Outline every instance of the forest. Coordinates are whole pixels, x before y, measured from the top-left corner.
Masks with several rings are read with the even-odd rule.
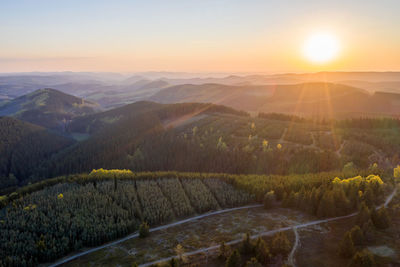
[[[278,203],[283,206],[304,211],[322,218],[343,215],[357,210],[364,204],[371,208],[382,202],[386,185],[378,175],[358,176],[353,177],[343,173],[326,173],[282,176],[210,174],[166,172],[156,172],[134,173],[129,170],[110,170],[98,169],[86,174],[59,177],[26,186],[7,196],[2,197],[1,202],[3,206],[0,215],[1,240],[0,244],[1,264],[7,266],[32,266],[42,262],[52,261],[82,247],[99,245],[136,231],[143,222],[153,226],[207,211],[239,206],[247,203],[262,202],[267,208]]]
[[[216,105],[204,104],[175,104],[165,105],[149,102],[139,102],[112,110],[78,117],[71,122],[63,133],[53,131],[12,118],[0,118],[0,151],[5,157],[0,158],[0,227],[1,233],[0,266],[32,266],[53,261],[77,250],[100,245],[132,233],[146,233],[146,229],[205,213],[257,203],[263,204],[266,209],[279,207],[295,210],[316,218],[329,218],[360,212],[368,213],[358,227],[367,229],[372,225],[377,229],[388,224],[385,210],[374,211],[383,201],[393,183],[388,172],[399,160],[400,137],[398,119],[351,119],[339,121],[325,120],[317,121],[284,114],[261,114],[252,118],[247,113]],[[256,253],[244,254],[238,248],[242,265],[253,258],[257,259]],[[229,263],[230,254],[224,258]],[[350,244],[347,236],[344,244]]]
[[[339,121],[316,121],[280,114],[261,114],[257,117],[250,117],[245,113],[221,106],[205,104],[175,104],[165,105],[149,102],[139,102],[104,112],[78,117],[68,125],[68,131],[61,136],[45,130],[35,133],[26,143],[11,141],[19,136],[17,123],[29,128],[26,124],[15,119],[3,118],[2,121],[13,120],[14,124],[4,123],[2,130],[3,138],[9,141],[0,164],[1,189],[5,192],[11,192],[16,185],[24,185],[46,178],[76,173],[89,172],[93,169],[103,168],[112,169],[130,169],[134,171],[162,171],[217,172],[235,174],[275,174],[282,175],[340,171],[350,166],[357,170],[367,169],[376,163],[383,168],[392,168],[398,164],[400,147],[400,137],[397,119],[351,119]],[[84,138],[78,141],[70,138],[78,134]],[[22,159],[29,164],[16,164]],[[25,158],[32,154],[37,156]]]

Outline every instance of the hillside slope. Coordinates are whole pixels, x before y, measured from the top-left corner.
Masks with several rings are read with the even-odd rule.
[[[72,144],[72,141],[61,136],[53,134],[41,127],[9,117],[0,117],[0,189],[17,184],[34,177],[30,177],[34,169],[42,162],[49,159],[55,153]]]
[[[36,124],[47,128],[63,130],[65,126],[72,118],[83,115],[93,113],[97,107],[95,103],[83,100],[83,99],[70,95],[61,92],[53,89],[45,88],[47,89],[40,89],[12,100],[0,107],[0,116],[12,116],[22,120]]]
[[[382,93],[370,94],[365,90],[345,85],[329,83],[304,83],[302,84],[278,85],[250,86],[251,85],[235,86],[216,84],[190,85],[181,85],[166,88],[155,94],[150,99],[157,102],[164,103],[189,102],[207,102],[226,105],[234,108],[251,112],[271,112],[290,113],[298,115],[328,117],[342,117],[366,115],[394,115],[400,113],[400,103],[393,101],[394,94]],[[389,106],[386,104],[390,102]]]

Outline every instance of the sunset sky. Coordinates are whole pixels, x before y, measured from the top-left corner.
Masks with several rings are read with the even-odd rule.
[[[167,1],[161,0],[126,1],[118,0],[111,1],[13,0],[0,0],[0,72],[37,71],[119,71],[123,72],[146,71],[251,72],[301,72],[325,70],[346,71],[358,70],[395,71],[400,70],[400,2],[396,0],[358,0],[313,1],[279,0],[274,1],[196,0]],[[304,44],[310,37],[320,33],[333,35],[339,46],[337,55],[328,62],[318,63],[310,61],[303,53]]]

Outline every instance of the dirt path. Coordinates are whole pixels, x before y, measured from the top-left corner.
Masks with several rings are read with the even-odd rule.
[[[281,144],[283,143],[286,142],[284,139],[288,130],[288,128],[285,128],[280,139],[277,141]]]
[[[297,227],[294,227],[293,229],[295,236],[295,241],[292,249],[288,257],[287,263],[289,263],[287,264],[293,267],[296,267],[295,261],[295,257],[294,256],[297,249],[300,243],[299,232],[298,234]]]
[[[262,207],[264,204],[256,204],[234,208],[221,210],[212,212],[189,218],[172,223],[165,225],[149,229],[151,233],[152,232],[163,230],[189,222],[215,215],[234,211],[244,209],[248,209]],[[125,237],[103,245],[93,248],[84,251],[60,260],[55,263],[49,265],[49,267],[54,267],[63,264],[80,257],[94,252],[102,249],[116,245],[125,241],[131,239],[139,237],[139,233],[134,233]]]
[[[356,216],[359,212],[355,212],[348,215],[330,218],[312,221],[307,223],[300,224],[294,227],[292,226],[284,227],[268,231],[255,235],[251,236],[252,239],[255,239],[259,237],[266,236],[270,236],[282,231],[287,231],[292,229],[295,231],[296,239],[295,244],[291,252],[294,264],[294,253],[298,246],[299,242],[299,238],[298,234],[297,229],[301,228],[305,228],[310,226],[328,222],[335,221]],[[206,253],[210,251],[218,249],[220,245],[215,245],[207,248],[204,248],[189,252],[183,254],[184,257],[187,257],[202,253]],[[144,267],[168,261],[172,259],[177,257],[175,256],[171,256],[166,258],[165,258],[139,265],[139,266]],[[390,203],[397,192],[397,188],[395,188],[393,192],[388,196],[383,204],[376,208],[385,207]],[[241,242],[243,239],[237,239],[226,243],[227,246],[235,245]],[[290,254],[289,257],[290,260]]]
[[[341,152],[344,147],[346,143],[346,139],[345,141],[344,139],[339,148],[335,153],[336,153],[338,157],[341,157]]]
[[[263,236],[269,236],[282,231],[288,231],[286,230],[296,229],[295,234],[299,235],[297,234],[297,229],[328,222],[352,217],[358,214],[356,212],[348,215],[325,219],[312,221],[307,223],[299,224],[293,228],[293,226],[283,227],[277,229],[271,230],[255,235],[251,236],[251,238],[257,238]],[[260,207],[264,206],[261,204],[256,204],[236,208],[221,210],[193,217],[165,225],[153,228],[150,229],[150,232],[154,232],[183,224],[189,222],[204,218],[210,216],[229,212],[242,209],[247,209]],[[125,237],[109,243],[93,248],[87,250],[65,258],[58,261],[48,266],[54,267],[68,262],[77,258],[94,252],[102,249],[116,245],[130,239],[139,237],[138,233],[134,233]],[[220,245],[217,245],[206,248],[199,249],[191,252],[184,253],[184,257],[192,256],[198,254],[207,252],[218,249]],[[141,266],[149,266],[170,260],[176,256],[172,256],[166,258],[160,259],[156,261],[151,262],[140,265]],[[383,206],[386,207],[390,203],[397,192],[397,187],[386,199],[384,203],[379,208]],[[240,243],[243,239],[238,239],[225,243],[228,245],[234,245]],[[298,245],[295,244],[293,253],[293,257]]]
[[[394,190],[391,194],[391,195],[388,196],[384,204],[383,205],[385,207],[385,209],[392,200],[397,193],[397,188],[396,186]],[[377,207],[379,208],[383,207],[382,206],[381,204],[381,206]]]

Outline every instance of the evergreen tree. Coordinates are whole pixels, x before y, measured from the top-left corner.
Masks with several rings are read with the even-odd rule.
[[[354,255],[350,264],[350,267],[372,267],[376,266],[376,265],[373,254],[366,249],[364,251],[358,252]]]
[[[252,253],[254,248],[252,242],[251,243],[251,238],[249,233],[246,233],[241,244],[240,248],[240,252],[245,255]]]
[[[368,186],[365,191],[363,195],[363,199],[368,208],[373,208],[375,201],[375,196],[373,191],[370,186]]]
[[[365,203],[366,202],[362,202],[361,206],[360,207],[359,211],[356,218],[356,224],[360,226],[362,226],[369,221],[371,214],[369,209]]]
[[[172,258],[168,263],[168,267],[177,267],[179,266],[179,262],[178,259],[174,258]]]
[[[271,261],[271,257],[272,257],[269,249],[266,243],[263,238],[259,237],[256,242],[255,249],[255,254],[258,261],[259,262],[264,265]]]
[[[355,225],[350,231],[351,238],[352,238],[354,245],[360,245],[362,244],[364,240],[364,236],[363,232],[359,226],[357,225]]]
[[[290,251],[291,247],[291,245],[289,241],[285,232],[279,232],[274,235],[271,245],[271,251],[274,256],[281,255],[287,256]]]
[[[335,208],[335,204],[332,192],[328,191],[326,191],[323,195],[318,208],[317,212],[317,216],[320,217],[332,217],[336,215]]]
[[[362,225],[362,229],[363,235],[365,240],[370,241],[372,241],[375,235],[375,227],[371,219],[370,218],[367,222]]]
[[[376,210],[374,209],[371,215],[371,218],[373,223],[376,228],[381,229],[385,229],[389,227],[390,225],[390,218],[386,208],[384,207],[383,207],[378,210]]]
[[[240,267],[241,265],[241,257],[239,252],[236,248],[236,250],[234,250],[227,260],[225,266],[228,267]]]
[[[247,260],[245,267],[262,267],[262,265],[258,262],[256,258],[252,257],[248,262]]]
[[[182,245],[180,244],[178,244],[175,249],[175,253],[176,253],[179,260],[179,261],[184,263],[185,261],[186,263],[186,259],[184,255],[184,249]]]
[[[140,226],[139,227],[139,237],[143,238],[147,237],[150,233],[149,230],[150,228],[148,224],[146,223],[148,222],[142,222]]]
[[[354,254],[355,250],[353,241],[352,240],[350,232],[346,232],[343,239],[340,244],[339,247],[339,253],[342,257],[347,258],[351,258]]]
[[[229,255],[229,250],[230,250],[229,246],[226,245],[225,242],[222,242],[219,248],[219,255],[218,255],[220,259],[226,260]]]
[[[264,208],[268,209],[272,207],[273,206],[275,202],[275,197],[276,199],[274,191],[270,190],[272,191],[267,192],[264,196],[264,201],[263,199],[264,207]]]

